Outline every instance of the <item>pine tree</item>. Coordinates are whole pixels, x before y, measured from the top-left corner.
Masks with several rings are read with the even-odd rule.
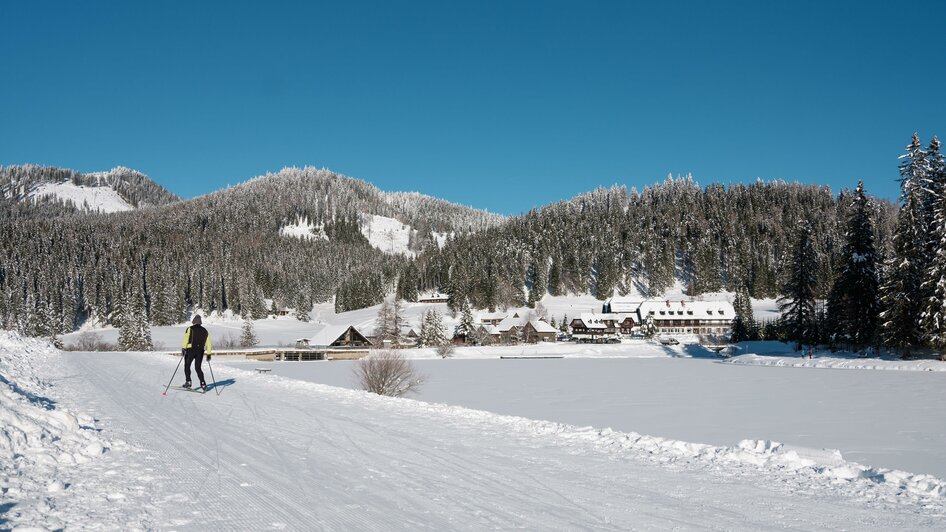
[[[843,341],[858,347],[864,347],[872,343],[876,334],[879,311],[879,284],[874,243],[874,230],[871,218],[875,208],[864,192],[863,182],[859,182],[852,199],[850,214],[846,224],[845,239],[842,251],[840,271],[830,292],[827,313],[828,335],[832,341]]]
[[[806,223],[801,224],[788,266],[788,277],[782,291],[783,296],[778,300],[783,324],[789,339],[801,344],[812,343],[817,340],[817,320],[815,302],[817,283],[817,258],[814,250],[810,226]]]
[[[391,340],[392,336],[392,320],[391,307],[387,299],[383,300],[376,316],[375,325],[375,336],[381,340]]]
[[[658,330],[653,316],[648,315],[643,321],[641,325],[640,331],[644,338],[650,339],[657,335]]]
[[[737,292],[734,299],[733,304],[736,315],[732,323],[731,341],[735,342],[739,342],[757,339],[756,327],[751,302],[747,288],[741,287]]]
[[[442,317],[436,310],[432,309],[424,313],[420,342],[421,346],[432,347],[437,347],[447,343],[446,333],[444,327]]]
[[[305,322],[310,321],[310,314],[312,307],[310,300],[306,296],[304,292],[301,291],[297,294],[295,306],[295,316],[297,320]]]
[[[563,316],[562,320],[560,324],[560,331],[567,334],[569,332],[568,330],[569,324],[567,314],[563,314]]]
[[[925,273],[927,232],[924,227],[925,220],[922,196],[922,189],[926,168],[926,153],[922,150],[918,137],[915,133],[912,142],[907,148],[907,154],[900,157],[905,161],[900,165],[901,179],[901,207],[898,212],[891,256],[885,264],[883,282],[880,288],[882,313],[881,337],[885,345],[899,349],[906,355],[914,346],[919,345],[923,337],[918,322],[926,300],[923,296],[922,280]]]
[[[390,308],[391,312],[391,326],[390,333],[391,339],[395,346],[399,345],[402,337],[404,327],[406,323],[404,315],[404,311],[402,301],[396,297],[394,297]]]
[[[252,315],[250,312],[243,316],[243,322],[240,343],[241,347],[255,347],[259,342],[255,333]]]
[[[131,307],[130,302],[123,302],[119,308],[119,315],[120,323],[119,327],[118,344],[119,348],[126,351],[136,350],[140,341],[139,337],[140,329],[133,318],[133,313]]]
[[[926,298],[920,324],[921,330],[928,344],[939,351],[946,349],[946,182],[946,169],[938,140],[935,136],[929,150],[928,190],[934,201],[933,219],[930,231],[930,248],[933,252],[933,258],[926,272],[926,280],[923,284],[922,288],[926,294]]]
[[[472,341],[475,330],[475,326],[471,308],[468,302],[464,301],[460,317],[460,320],[454,331],[455,336],[463,338],[465,343]]]
[[[120,349],[128,351],[147,351],[153,349],[153,345],[150,327],[145,310],[144,299],[138,286],[133,286],[128,298],[121,306],[121,322],[118,341]]]

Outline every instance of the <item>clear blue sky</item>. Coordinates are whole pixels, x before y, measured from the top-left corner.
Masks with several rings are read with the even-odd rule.
[[[896,199],[897,158],[915,130],[926,144],[934,132],[946,138],[946,2],[656,2],[533,1],[334,2],[56,2],[0,1],[0,164],[38,163],[91,171],[125,165],[142,171],[177,194],[190,198],[289,165],[315,165],[367,180],[386,190],[413,190],[497,212],[517,213],[603,185],[618,183],[641,188],[673,174],[691,173],[700,184],[775,178],[849,188],[863,178],[870,193]]]

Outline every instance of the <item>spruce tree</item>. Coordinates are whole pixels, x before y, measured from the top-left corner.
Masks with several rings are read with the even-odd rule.
[[[892,253],[885,265],[883,279],[880,290],[881,298],[881,337],[885,345],[898,349],[905,355],[923,340],[918,321],[928,299],[923,297],[922,281],[925,274],[927,231],[924,227],[925,223],[922,188],[926,170],[926,154],[922,149],[918,137],[915,133],[911,144],[907,146],[907,154],[900,157],[905,161],[900,165],[901,179],[901,207],[898,211]]]
[[[244,314],[240,343],[241,347],[255,347],[259,342],[255,333],[252,315],[251,313]]]
[[[650,339],[657,335],[658,330],[653,316],[648,315],[643,321],[641,325],[640,331],[644,338]]]
[[[778,299],[783,323],[788,339],[795,341],[798,345],[815,342],[817,335],[817,320],[815,302],[817,283],[817,258],[814,250],[810,226],[804,221],[799,229],[788,265],[788,276],[782,290],[783,296]]]
[[[920,327],[926,341],[932,347],[942,352],[946,347],[946,182],[946,166],[944,166],[943,156],[939,153],[940,145],[936,137],[931,143],[928,156],[928,192],[933,202],[933,220],[930,229],[930,248],[934,254],[926,273],[926,280],[921,287],[927,296],[921,318]]]
[[[473,339],[473,335],[475,331],[475,326],[471,308],[468,302],[464,301],[462,308],[459,322],[454,331],[455,336],[463,337],[465,342],[469,342]]]
[[[444,327],[442,317],[436,310],[432,309],[424,313],[420,342],[422,346],[429,347],[437,347],[447,343],[446,333]]]
[[[879,311],[879,286],[873,224],[870,218],[875,208],[864,192],[863,182],[859,182],[852,199],[850,214],[847,221],[839,273],[829,295],[828,312],[828,333],[832,340],[845,342],[859,348],[870,345],[876,335]]]
[[[732,323],[731,341],[735,342],[740,342],[756,339],[756,327],[750,298],[746,287],[741,287],[737,292],[734,299],[733,304],[736,315]]]

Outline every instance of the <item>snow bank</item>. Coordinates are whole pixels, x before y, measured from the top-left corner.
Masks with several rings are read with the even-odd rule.
[[[67,202],[71,202],[79,209],[89,208],[89,210],[107,213],[133,210],[134,208],[112,188],[108,186],[79,186],[70,181],[60,183],[45,183],[36,187],[28,196],[33,197],[44,197],[51,196]]]
[[[110,443],[98,435],[94,427],[94,419],[85,415],[78,415],[57,406],[56,402],[44,396],[51,385],[42,379],[43,367],[50,367],[49,358],[60,355],[48,342],[24,337],[12,332],[0,332],[0,491],[0,508],[12,503],[10,512],[22,523],[57,523],[46,519],[54,507],[49,498],[69,488],[69,484],[63,481],[69,468],[86,463],[101,455],[110,447]]]
[[[840,369],[919,371],[928,371],[941,372],[946,371],[946,362],[929,359],[904,360],[892,355],[883,355],[879,357],[865,357],[849,352],[834,352],[819,350],[813,353],[813,358],[808,358],[801,353],[795,351],[790,344],[779,342],[767,341],[769,342],[746,342],[738,344],[736,351],[744,353],[727,359],[726,363],[738,365],[748,365]]]
[[[818,488],[837,495],[896,504],[914,504],[946,511],[946,481],[930,475],[909,473],[892,469],[872,467],[845,460],[838,450],[795,447],[768,440],[744,440],[733,446],[716,446],[624,432],[509,416],[461,407],[402,398],[381,397],[370,393],[322,385],[274,375],[259,376],[250,371],[230,367],[232,371],[240,373],[240,379],[264,380],[286,390],[304,392],[310,396],[324,396],[343,403],[359,403],[394,414],[418,414],[477,431],[492,432],[499,431],[522,440],[525,445],[540,446],[540,440],[549,439],[552,444],[565,446],[577,452],[590,448],[625,458],[644,460],[659,464],[733,473],[756,471],[775,478],[791,490]]]

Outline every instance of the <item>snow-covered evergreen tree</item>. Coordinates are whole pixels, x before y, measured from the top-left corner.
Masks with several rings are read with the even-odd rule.
[[[789,339],[801,344],[812,343],[817,339],[817,320],[815,304],[817,284],[817,259],[812,240],[812,232],[810,226],[803,222],[799,228],[792,254],[789,260],[787,278],[782,290],[783,296],[778,299],[784,328]]]
[[[462,309],[460,315],[460,320],[454,331],[455,336],[463,338],[465,342],[472,342],[475,326],[472,311],[468,302],[463,302]]]
[[[900,166],[901,178],[901,204],[894,233],[892,254],[885,265],[881,287],[881,338],[886,345],[900,349],[905,355],[924,338],[919,325],[919,318],[927,302],[922,287],[923,278],[926,274],[924,267],[927,263],[926,248],[928,233],[926,228],[923,201],[923,182],[927,170],[926,155],[915,133],[911,144],[907,146],[907,153],[900,157],[904,160]]]
[[[879,285],[876,250],[874,244],[874,229],[871,217],[875,207],[864,192],[863,182],[859,182],[853,195],[850,214],[847,221],[841,257],[840,270],[830,293],[827,312],[828,334],[833,342],[844,342],[860,348],[870,345],[876,336],[879,311]]]
[[[448,340],[443,322],[442,316],[436,310],[432,309],[424,313],[421,333],[419,341],[420,345],[427,347],[437,347],[446,344]]]
[[[741,287],[736,294],[733,303],[734,309],[736,314],[732,323],[731,341],[738,342],[756,339],[756,326],[753,314],[752,305],[747,288]]]
[[[946,182],[946,170],[938,139],[934,137],[931,143],[928,156],[928,193],[933,203],[933,219],[929,234],[931,243],[930,249],[934,255],[926,272],[926,279],[922,287],[926,297],[920,324],[921,331],[929,345],[941,352],[946,348]]]
[[[658,330],[653,316],[648,315],[643,321],[640,328],[640,331],[644,338],[650,339],[657,335]]]
[[[241,336],[240,343],[241,347],[255,347],[259,342],[255,332],[253,321],[252,313],[248,313],[243,316],[243,323],[241,331]]]

